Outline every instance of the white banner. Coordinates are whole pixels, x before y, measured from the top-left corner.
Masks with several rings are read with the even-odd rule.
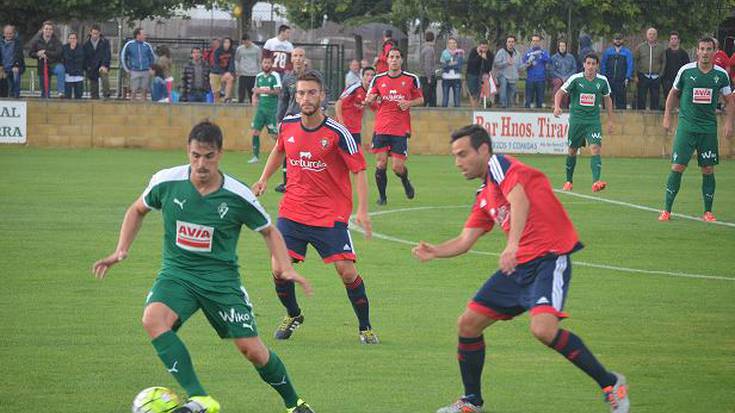
[[[525,113],[521,112],[503,112],[475,111],[473,115],[473,123],[483,126],[491,136],[493,145],[493,151],[501,153],[530,153],[567,154],[568,113],[564,113],[558,118],[554,117],[552,113],[536,112]]]
[[[4,143],[25,144],[27,139],[27,105],[25,101],[0,100],[0,143]]]

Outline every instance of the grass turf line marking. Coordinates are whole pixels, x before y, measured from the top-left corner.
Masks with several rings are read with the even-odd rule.
[[[680,272],[674,272],[655,270],[651,270],[591,263],[575,260],[573,265],[621,272],[647,274],[652,275],[660,275],[672,277],[727,281],[735,281],[735,277],[695,274]],[[370,212],[370,217],[398,213],[437,209],[470,208],[466,205],[455,205],[451,206],[433,206],[415,207],[394,209]],[[418,242],[395,237],[373,231],[372,236],[375,238],[411,246],[416,246]],[[350,218],[351,224],[350,229],[364,234],[364,230],[355,223],[353,214]],[[469,253],[488,256],[498,256],[501,254],[483,251],[470,250]]]
[[[647,211],[651,212],[660,213],[661,209],[653,208],[621,201],[592,196],[573,192],[554,189],[555,193],[601,202]],[[672,216],[704,223],[701,217],[698,217],[672,212]],[[707,222],[707,224],[714,224],[731,227],[735,227],[735,223],[723,221],[716,221],[712,222]]]

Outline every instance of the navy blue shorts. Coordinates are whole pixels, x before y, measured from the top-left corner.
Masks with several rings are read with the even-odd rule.
[[[334,226],[330,228],[305,225],[288,219],[279,217],[277,221],[277,227],[282,234],[290,256],[297,263],[305,260],[308,244],[312,245],[317,251],[325,264],[343,260],[357,261],[351,237],[346,223],[336,222]]]
[[[568,316],[563,310],[571,278],[571,263],[569,255],[548,255],[518,266],[512,274],[506,275],[500,271],[491,276],[478,291],[468,305],[469,309],[495,320],[509,320],[518,315],[530,310],[531,314],[550,313],[564,319]]]
[[[352,136],[355,141],[358,145],[361,145],[361,133],[351,133]]]
[[[374,134],[372,139],[371,152],[376,153],[389,152],[390,156],[402,159],[406,159],[408,154],[407,147],[408,135],[402,136],[388,135]]]

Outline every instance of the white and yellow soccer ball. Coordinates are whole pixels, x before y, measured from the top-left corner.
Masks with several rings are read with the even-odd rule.
[[[132,406],[132,413],[166,413],[171,412],[177,408],[180,402],[176,393],[169,389],[164,387],[155,386],[144,389],[134,398]]]

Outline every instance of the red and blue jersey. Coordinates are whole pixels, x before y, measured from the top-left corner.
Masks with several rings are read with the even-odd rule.
[[[344,125],[350,133],[361,133],[363,113],[365,108],[365,99],[367,92],[360,82],[359,82],[347,87],[342,93],[339,99],[342,103],[342,116],[344,123]],[[375,102],[369,106],[371,110],[375,110],[377,105]]]
[[[393,77],[387,72],[376,75],[371,82],[368,93],[378,95],[381,99],[375,122],[374,133],[380,135],[388,135],[404,137],[411,134],[411,128],[410,109],[405,110],[401,110],[399,106],[399,102],[413,100],[423,96],[418,76],[408,72],[403,71],[397,76]]]
[[[577,233],[566,211],[554,194],[550,183],[545,175],[540,171],[524,164],[510,156],[496,154],[491,156],[488,166],[488,173],[484,184],[479,191],[471,212],[465,224],[465,228],[480,228],[489,232],[497,223],[507,235],[510,229],[511,206],[506,197],[517,184],[521,185],[529,201],[529,211],[525,227],[520,239],[517,257],[519,265],[550,254],[565,254],[573,252],[580,247]]]
[[[288,178],[286,192],[279,207],[279,216],[306,225],[321,227],[333,227],[336,222],[347,223],[352,212],[352,190],[350,172],[355,173],[366,169],[366,162],[361,148],[343,125],[328,117],[315,129],[306,129],[301,122],[301,114],[285,117],[281,124],[276,145],[278,151],[285,152]]]

